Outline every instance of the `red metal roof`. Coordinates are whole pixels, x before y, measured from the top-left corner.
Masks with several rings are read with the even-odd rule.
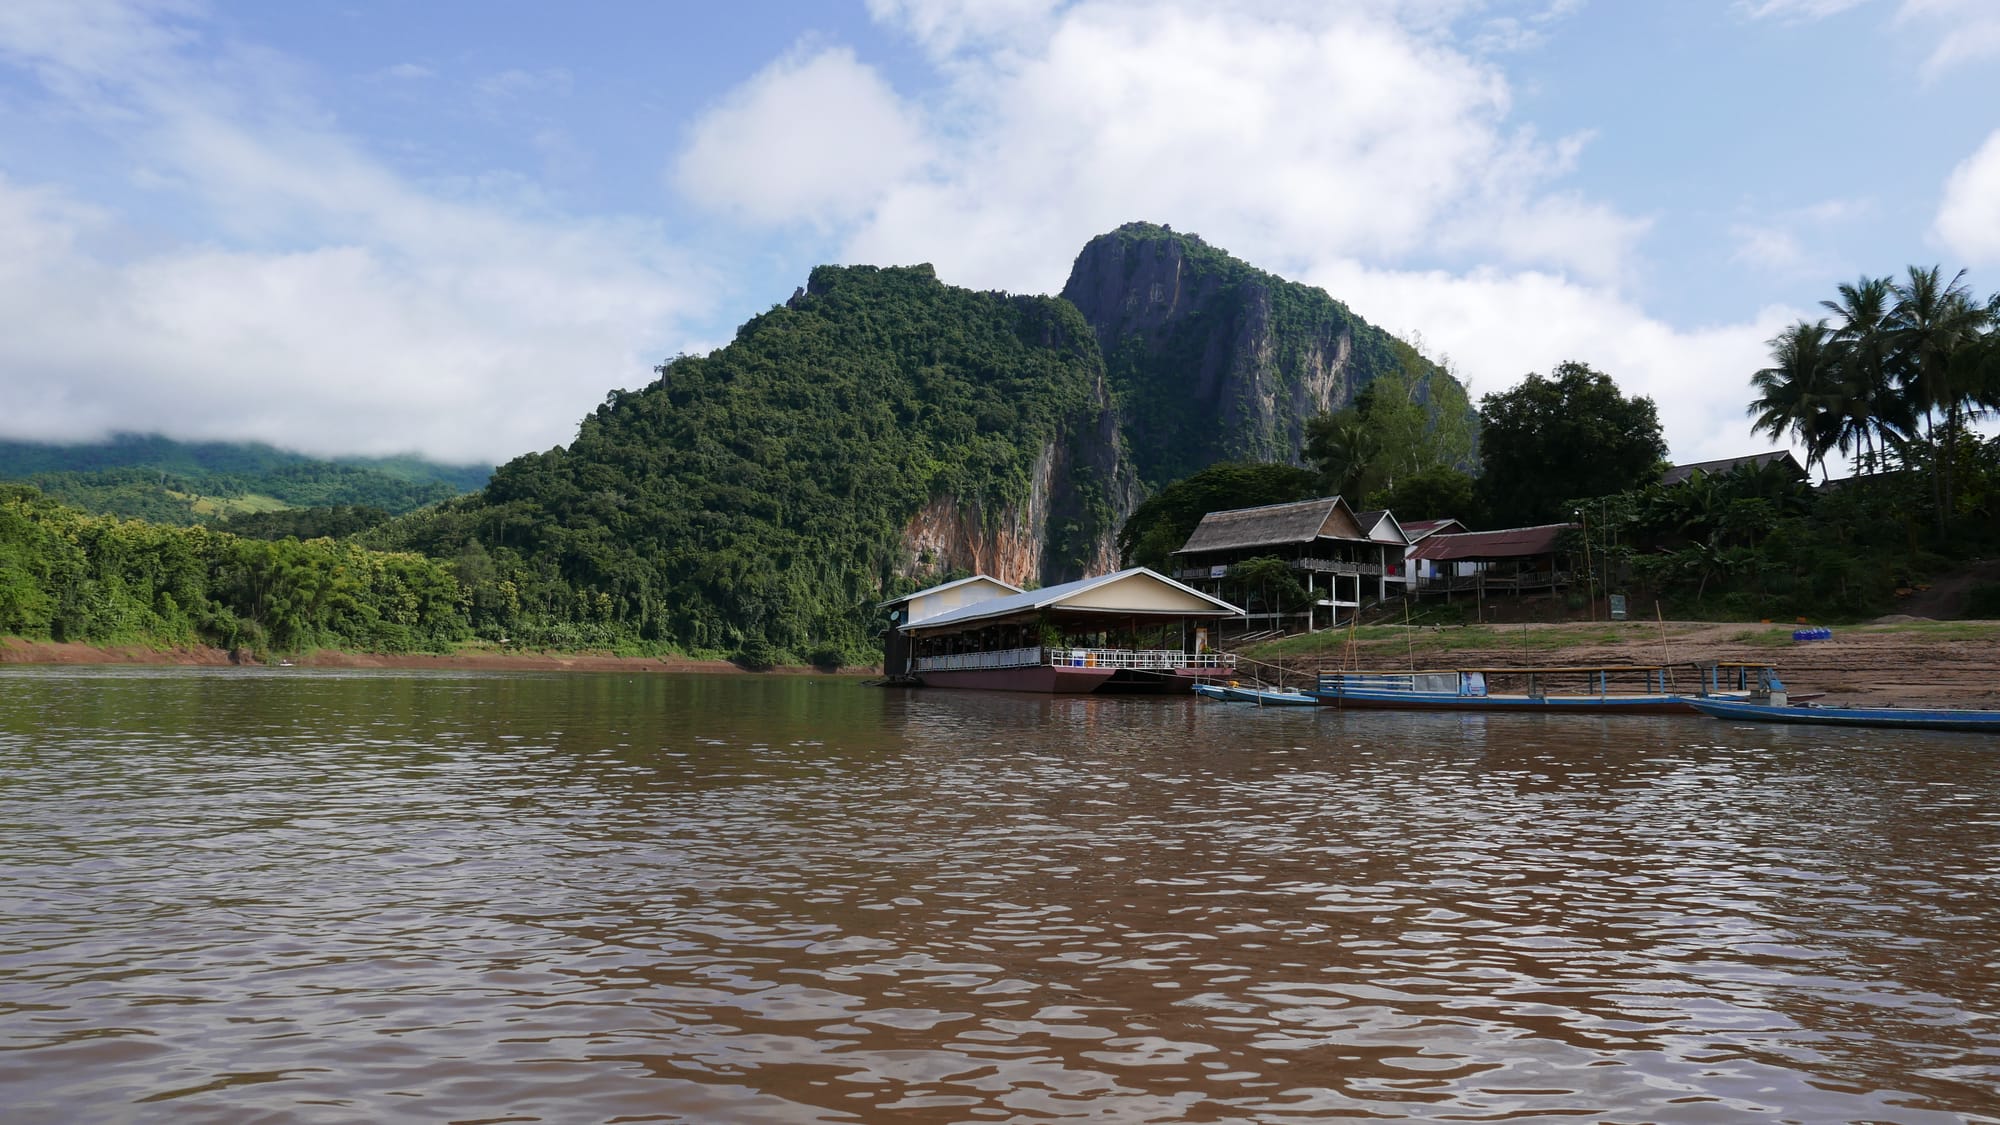
[[[1580,525],[1563,523],[1492,531],[1433,535],[1421,543],[1412,554],[1413,558],[1441,561],[1532,557],[1552,553],[1563,532]]]
[[[1465,527],[1461,522],[1453,518],[1439,518],[1407,521],[1399,521],[1404,531],[1413,544],[1434,534],[1440,533],[1443,528],[1450,526]]]

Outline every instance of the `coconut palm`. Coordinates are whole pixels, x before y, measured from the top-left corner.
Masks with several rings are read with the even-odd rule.
[[[1896,302],[1888,323],[1901,385],[1914,406],[1923,414],[1931,444],[1941,452],[1955,451],[1964,423],[1981,412],[1975,357],[1984,346],[1983,336],[1990,324],[1989,307],[1976,303],[1963,283],[1963,270],[1946,283],[1938,266],[1923,269],[1911,266],[1905,282],[1894,287]],[[1938,457],[1939,522],[1946,520],[1953,500],[1952,455]]]
[[[1879,468],[1879,454],[1891,445],[1901,446],[1917,425],[1914,414],[1896,384],[1890,317],[1893,309],[1894,287],[1891,279],[1861,277],[1856,283],[1839,285],[1839,299],[1821,302],[1836,318],[1830,338],[1839,371],[1837,397],[1828,404],[1839,421],[1834,445],[1845,455],[1851,446],[1862,449],[1861,463],[1865,472]]]
[[[1795,323],[1770,341],[1774,365],[1756,372],[1750,381],[1758,396],[1746,409],[1754,417],[1752,433],[1767,432],[1775,440],[1785,440],[1788,433],[1806,447],[1808,468],[1817,462],[1825,478],[1824,457],[1835,445],[1841,429],[1840,420],[1828,407],[1839,395],[1839,368],[1826,321]]]

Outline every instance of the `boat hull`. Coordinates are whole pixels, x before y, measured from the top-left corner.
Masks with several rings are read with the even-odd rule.
[[[1201,684],[1192,689],[1197,693],[1222,701],[1250,703],[1265,706],[1319,706],[1323,702],[1313,695],[1301,692],[1248,688],[1238,686]]]
[[[928,671],[921,674],[922,682],[929,687],[1063,694],[1086,694],[1098,692],[1115,673],[1117,669],[1040,665],[1010,668]]]
[[[1188,694],[1198,684],[1217,676],[1217,668],[1141,669],[1068,665],[1030,665],[1010,668],[925,671],[918,676],[927,687],[1063,694]]]
[[[1898,708],[1858,708],[1779,706],[1727,700],[1706,699],[1690,701],[1696,710],[1716,718],[1769,723],[1982,732],[2000,734],[2000,711]]]
[[[1469,695],[1439,692],[1347,690],[1320,689],[1313,692],[1323,705],[1349,709],[1485,712],[1647,714],[1694,714],[1695,708],[1687,697],[1668,694],[1596,695],[1579,696]]]

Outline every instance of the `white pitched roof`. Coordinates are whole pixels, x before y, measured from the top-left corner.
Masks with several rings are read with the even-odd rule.
[[[877,603],[877,608],[885,608],[918,598],[935,594],[976,582],[984,582],[1003,587],[1015,593],[1023,592],[1021,587],[981,574],[976,574],[969,577],[949,582]]]
[[[1172,616],[1207,616],[1242,615],[1245,610],[1143,567],[1134,567],[1111,574],[1089,578],[1014,595],[984,600],[956,610],[911,623],[925,629],[971,622],[1049,608],[1064,608],[1134,614],[1158,614]],[[1185,604],[1148,609],[1143,606],[1117,605],[1089,595],[1106,593],[1109,587],[1140,575],[1176,592],[1199,600],[1206,608],[1190,609]]]

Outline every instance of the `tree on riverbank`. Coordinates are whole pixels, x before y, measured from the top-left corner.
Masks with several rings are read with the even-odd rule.
[[[172,527],[88,514],[52,501],[31,487],[0,484],[0,634],[39,640],[161,645],[205,644],[260,653],[327,647],[382,652],[440,651],[469,635],[461,588],[446,565],[412,553],[372,551],[330,539],[259,541],[195,527]]]
[[[1901,280],[1865,277],[1839,287],[1837,299],[1821,302],[1832,318],[1793,324],[1771,340],[1773,364],[1752,375],[1754,432],[1793,438],[1805,447],[1808,463],[1823,471],[1829,454],[1854,455],[1858,472],[1865,474],[1897,469],[1923,469],[1936,492],[1935,516],[1941,529],[1962,515],[1963,481],[1976,470],[1977,442],[1966,442],[1970,424],[2000,403],[2000,293],[1980,302],[1965,283],[1963,271],[1946,280],[1940,267],[1909,267]]]

